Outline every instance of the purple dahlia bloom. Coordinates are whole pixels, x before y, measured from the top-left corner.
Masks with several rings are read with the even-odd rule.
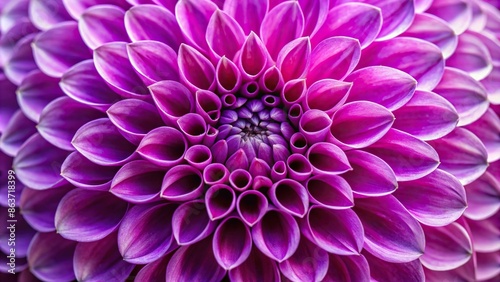
[[[19,281],[125,281],[367,281],[497,281],[500,272],[499,223],[500,196],[500,121],[496,104],[500,104],[500,12],[490,3],[471,0],[320,1],[242,0],[209,1],[205,0],[13,0],[0,4],[0,54],[2,98],[0,113],[1,185],[7,183],[6,171],[12,166],[19,181],[18,273]],[[5,229],[2,222],[0,251],[7,253]]]

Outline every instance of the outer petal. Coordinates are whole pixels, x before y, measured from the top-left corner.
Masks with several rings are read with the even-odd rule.
[[[253,32],[258,33],[259,32],[262,21],[268,10],[268,0],[225,0],[224,3],[223,10],[229,15],[237,21],[243,30],[245,34],[248,34],[253,31]]]
[[[483,220],[495,215],[500,209],[500,201],[497,199],[500,195],[500,181],[494,175],[489,172],[486,172],[473,182],[466,186],[467,197],[468,203],[468,207],[465,213],[466,217],[475,220]]]
[[[195,104],[194,97],[187,88],[180,83],[175,81],[161,81],[154,84],[149,87],[150,92],[162,118],[168,124],[174,124],[181,117],[195,110]]]
[[[309,86],[305,95],[303,103],[305,109],[317,109],[325,112],[330,116],[340,108],[348,98],[350,94],[350,90],[352,89],[352,84],[341,81],[330,79],[324,79],[316,82]]]
[[[13,84],[20,85],[23,80],[29,73],[37,68],[37,64],[34,60],[34,56],[32,48],[32,43],[36,35],[36,34],[26,36],[15,44],[12,55],[9,59],[5,64],[4,69],[5,75]]]
[[[329,266],[328,271],[325,277],[324,282],[351,281],[367,282],[370,281],[370,272],[369,265],[367,261],[363,255],[341,256],[330,254],[329,257]]]
[[[473,35],[468,33],[464,33],[458,37],[458,45],[453,55],[447,59],[446,64],[448,66],[460,69],[468,73],[472,77],[477,80],[481,80],[488,76],[492,69],[493,68],[491,56],[488,50],[481,40],[477,38]]]
[[[323,173],[335,175],[336,174],[341,174],[352,169],[344,152],[337,146],[333,144],[325,142],[320,142],[311,146],[307,152],[306,155],[312,166],[314,171],[318,173]]]
[[[425,245],[424,231],[418,222],[411,216],[400,202],[391,195],[381,197],[357,199],[354,209],[363,224],[365,235],[365,243],[364,248],[373,255],[385,261],[397,263],[411,262],[419,257],[423,254]]]
[[[10,156],[14,157],[18,152],[23,143],[36,132],[36,124],[32,121],[27,118],[21,110],[17,110],[11,118],[5,130],[1,131],[0,142],[0,148],[2,151]]]
[[[213,244],[214,256],[218,263],[225,269],[230,270],[240,265],[249,257],[252,247],[252,237],[249,228],[237,217],[229,217],[222,222],[214,233]],[[238,238],[238,240],[227,240],[230,238]]]
[[[470,131],[480,139],[485,146],[488,153],[488,162],[494,162],[500,159],[500,119],[492,109],[488,109],[486,113],[479,119],[466,127]]]
[[[192,200],[196,198],[202,194],[204,188],[203,183],[202,176],[200,172],[191,166],[187,165],[179,165],[170,169],[165,176],[163,183],[162,182],[161,197],[162,197],[170,201],[183,201]]]
[[[229,277],[231,281],[237,281],[258,282],[262,281],[277,282],[281,281],[280,277],[280,273],[275,261],[266,256],[255,247],[252,250],[250,255],[244,263],[237,267],[229,271]]]
[[[435,0],[436,1],[432,1],[432,5],[428,8],[426,12],[433,14],[441,18],[447,22],[453,29],[456,34],[460,34],[464,32],[468,27],[471,22],[472,18],[472,12],[471,5],[466,1]]]
[[[43,1],[45,0],[34,0],[30,1],[29,10],[29,16],[31,21],[35,26],[41,30],[46,30],[51,28],[55,25],[62,22],[70,20],[70,16],[66,10],[63,5],[63,1],[61,0]]]
[[[329,267],[328,253],[317,246],[304,237],[302,237],[298,248],[293,256],[279,264],[282,274],[287,278],[293,281],[323,281],[323,279],[326,275]],[[308,260],[306,264],[304,260]]]
[[[350,185],[341,177],[333,175],[317,175],[308,179],[305,185],[308,191],[310,202],[326,208],[337,209],[344,209],[352,207],[354,205],[353,200],[353,196]]]
[[[182,43],[179,52],[178,61],[180,76],[183,82],[193,91],[200,89],[211,90],[215,88],[215,69],[208,59],[192,47],[191,47]]]
[[[206,40],[212,52],[218,57],[227,56],[229,59],[233,59],[245,40],[245,36],[243,30],[233,17],[220,10],[216,10],[211,17],[207,27]]]
[[[240,71],[247,77],[251,79],[259,76],[264,71],[270,60],[269,55],[266,48],[263,43],[260,39],[255,33],[251,32],[247,37],[241,49],[238,60],[238,66]]]
[[[277,66],[281,71],[281,73],[285,82],[293,79],[302,78],[305,74],[306,70],[308,66],[311,53],[310,41],[308,37],[302,37],[292,41],[283,47],[279,53],[277,59]]]
[[[68,12],[74,19],[78,19],[84,11],[93,6],[101,4],[109,4],[126,9],[131,6],[126,1],[120,0],[62,0],[64,6]]]
[[[189,40],[193,42],[196,47],[205,51],[208,51],[207,43],[205,39],[206,30],[211,16],[217,10],[217,6],[213,2],[206,0],[180,0],[175,8],[175,15],[178,23],[183,33]]]
[[[166,270],[172,256],[173,256],[173,251],[160,259],[148,264],[142,268],[137,274],[134,280],[141,281],[161,281],[165,279],[166,275]]]
[[[496,252],[492,253],[477,253],[477,265],[476,279],[484,281],[484,280],[491,279],[494,281],[500,273],[500,252]]]
[[[423,269],[422,265],[419,260],[415,260],[407,262],[399,263],[393,263],[385,261],[372,255],[368,252],[364,252],[363,254],[366,258],[370,267],[370,275],[372,279],[369,281],[378,281],[397,282],[401,281],[414,282],[424,282],[425,278]]]
[[[121,41],[129,41],[126,31],[125,32],[124,19],[125,11],[117,6],[111,5],[97,5],[86,10],[79,19],[79,30],[83,40],[89,48],[94,49],[108,42]]]
[[[217,222],[211,220],[208,215],[205,203],[201,200],[197,200],[195,201],[187,202],[178,207],[173,216],[172,221],[173,234],[177,243],[182,246],[187,245],[191,245],[204,239],[212,234],[217,224]]]
[[[500,82],[499,84],[500,78],[500,67],[496,66],[495,66],[488,76],[482,80],[481,79],[481,84],[483,85],[486,90],[488,94],[488,99],[491,103],[496,105],[500,104]]]

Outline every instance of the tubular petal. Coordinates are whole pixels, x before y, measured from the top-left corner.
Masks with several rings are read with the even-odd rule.
[[[230,187],[224,184],[217,184],[212,186],[206,191],[205,198],[205,203],[207,208],[207,212],[211,220],[213,221],[224,218],[231,213],[234,209],[236,205],[236,196],[234,190]]]
[[[148,133],[142,140],[137,149],[138,154],[147,160],[159,166],[166,167],[172,167],[182,162],[188,146],[187,141],[183,134],[176,129],[171,127],[159,127]]]
[[[181,117],[195,110],[195,104],[194,97],[187,88],[180,83],[175,81],[161,81],[149,86],[150,92],[162,118],[168,125],[174,124]]]
[[[224,220],[221,223],[214,233],[213,242],[214,255],[219,265],[228,270],[232,269],[242,264],[249,256],[252,249],[252,237],[249,228],[237,217],[229,217]],[[231,240],[235,238],[238,240]]]
[[[288,213],[301,218],[304,217],[307,212],[309,206],[307,190],[303,185],[296,181],[291,179],[284,179],[277,182],[270,188],[269,192],[269,196],[274,205],[280,210],[284,212]]]
[[[170,201],[186,201],[191,200],[196,198],[202,194],[203,185],[202,176],[200,172],[191,166],[187,165],[179,165],[170,169],[165,175],[161,190],[161,197],[162,197]]]
[[[324,142],[320,142],[311,146],[307,152],[306,156],[313,167],[313,171],[317,173],[323,173],[335,175],[336,174],[341,174],[348,171],[352,169],[344,152],[336,145]]]
[[[248,190],[239,195],[236,204],[236,206],[238,213],[243,221],[244,222],[251,227],[261,220],[263,216],[264,216],[268,209],[268,201],[266,197],[261,192],[253,190]]]

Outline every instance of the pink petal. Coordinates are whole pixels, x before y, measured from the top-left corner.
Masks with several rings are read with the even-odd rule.
[[[326,19],[328,15],[328,12],[331,7],[329,7],[329,0],[318,0],[320,1],[312,0],[298,0],[299,3],[303,12],[305,22],[303,35],[309,36],[315,33],[319,29]]]
[[[458,35],[462,34],[468,27],[471,22],[472,18],[472,12],[471,5],[466,1],[435,0],[434,0],[431,5],[426,12],[433,14],[445,20],[454,31]]]
[[[370,281],[378,281],[397,282],[401,281],[416,282],[421,282],[425,281],[424,270],[419,260],[415,260],[407,262],[397,262],[395,263],[381,259],[373,255],[368,252],[362,252],[368,262],[368,264],[370,267],[370,274],[371,278]]]
[[[216,10],[211,17],[207,27],[206,40],[211,50],[215,53],[216,57],[220,57],[225,56],[231,60],[235,57],[235,55],[243,44],[245,40],[245,36],[243,30],[233,17],[220,10]]]
[[[255,33],[251,32],[246,39],[241,49],[238,60],[238,68],[244,75],[250,79],[256,78],[257,77],[264,72],[270,58],[266,48],[263,43],[260,39]]]
[[[351,94],[350,93],[353,84],[341,81],[330,79],[323,79],[318,81],[317,81],[308,87],[307,91],[304,98],[303,104],[305,109],[317,109],[323,111],[330,116],[340,108],[345,102]]]
[[[465,217],[475,220],[483,220],[495,215],[500,209],[500,202],[497,200],[500,195],[500,182],[494,175],[489,172],[486,172],[473,182],[466,186],[468,207],[465,213]]]
[[[262,21],[268,10],[268,1],[264,0],[225,0],[224,3],[223,10],[229,15],[237,21],[243,30],[246,35],[252,32],[258,33],[259,32]]]
[[[181,80],[193,91],[200,89],[211,90],[215,89],[215,69],[208,59],[195,49],[182,43],[179,51],[178,62]]]
[[[370,281],[370,271],[369,266],[367,261],[363,255],[341,256],[329,254],[329,266],[328,271],[324,280],[321,280],[325,282],[348,281],[353,281],[366,282]]]
[[[63,6],[63,1],[61,0],[43,1],[45,0],[34,0],[30,1],[29,10],[29,16],[31,21],[35,26],[41,30],[47,30],[53,27],[59,23],[71,20],[70,16],[66,10]]]
[[[223,56],[219,61],[216,67],[216,77],[217,85],[219,92],[224,93],[230,93],[234,92],[238,89],[241,84],[241,77],[240,72],[237,66],[230,60]]]
[[[205,37],[205,36],[209,21],[213,13],[217,10],[217,6],[213,2],[206,0],[183,0],[178,2],[175,8],[175,16],[182,32],[189,40],[193,42],[196,47],[203,50],[208,51],[207,43]]]
[[[332,122],[331,118],[324,112],[320,110],[312,109],[304,112],[299,122],[299,132],[301,132],[309,144],[312,144],[325,141],[326,138],[329,133]]]
[[[181,132],[171,127],[159,127],[148,133],[142,140],[137,149],[138,154],[147,160],[159,166],[166,167],[172,167],[182,162],[188,145],[187,140]]]
[[[344,209],[352,207],[354,205],[353,200],[353,194],[351,188],[347,182],[341,177],[333,175],[317,175],[308,179],[305,185],[308,191],[310,202],[326,208],[335,209]]]
[[[470,131],[480,139],[485,146],[488,153],[488,162],[494,162],[500,159],[500,119],[495,113],[492,109],[488,109],[486,113],[479,119],[465,128]]]
[[[310,41],[308,37],[302,37],[292,41],[284,46],[279,53],[277,59],[277,66],[283,76],[284,82],[288,81],[292,79],[303,78],[304,75],[308,66],[311,53],[311,48]]]
[[[109,4],[126,9],[131,6],[126,1],[120,0],[75,0],[77,1],[71,0],[62,0],[65,8],[68,12],[74,19],[78,19],[84,11],[93,6],[101,4]]]

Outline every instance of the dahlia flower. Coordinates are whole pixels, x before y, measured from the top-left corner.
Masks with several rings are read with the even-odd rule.
[[[1,208],[0,279],[30,281],[459,281],[496,281],[500,275],[500,117],[500,47],[500,14],[497,1],[463,0],[297,0],[8,0],[0,3],[0,52],[2,103],[0,110]],[[7,173],[12,168],[16,178],[16,255],[14,271],[9,265]]]

